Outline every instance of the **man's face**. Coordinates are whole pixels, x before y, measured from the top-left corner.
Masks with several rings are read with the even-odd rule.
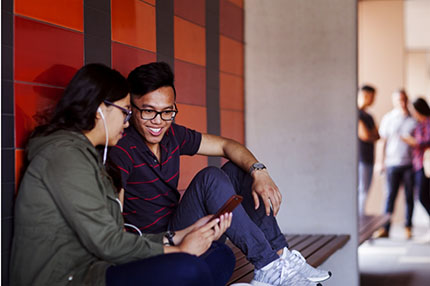
[[[400,92],[395,92],[392,97],[393,102],[393,106],[396,108],[404,110],[407,110],[408,100],[407,96],[404,93]]]
[[[144,138],[147,144],[151,149],[151,146],[159,144],[164,135],[171,125],[173,121],[165,121],[161,119],[161,115],[159,114],[153,119],[142,119],[142,113],[137,108],[133,107],[133,116],[132,120],[135,127]],[[154,91],[148,93],[138,98],[136,97],[132,99],[133,102],[138,108],[148,110],[162,111],[175,110],[174,92],[172,87],[162,87]]]

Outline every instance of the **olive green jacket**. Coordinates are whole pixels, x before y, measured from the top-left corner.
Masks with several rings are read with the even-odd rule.
[[[83,134],[69,131],[57,131],[50,135],[31,139],[28,150],[28,158],[30,163],[21,182],[15,206],[15,222],[11,264],[11,285],[105,285],[105,271],[110,265],[124,263],[156,255],[163,253],[162,234],[138,236],[124,231],[120,207],[115,191],[95,148]]]

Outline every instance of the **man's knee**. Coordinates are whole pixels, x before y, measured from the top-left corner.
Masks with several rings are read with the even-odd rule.
[[[203,169],[197,174],[195,178],[200,181],[202,181],[206,184],[211,184],[215,182],[225,182],[229,181],[229,180],[225,173],[219,168],[211,166],[210,166]]]

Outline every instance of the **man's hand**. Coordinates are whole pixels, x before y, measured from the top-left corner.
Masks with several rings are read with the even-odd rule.
[[[282,200],[282,196],[278,188],[271,178],[267,171],[268,170],[255,170],[252,174],[254,181],[252,187],[252,194],[254,199],[255,205],[255,209],[258,209],[260,205],[259,196],[261,197],[264,203],[266,211],[266,215],[269,216],[270,214],[270,208],[272,205],[274,215],[276,216],[280,208]]]

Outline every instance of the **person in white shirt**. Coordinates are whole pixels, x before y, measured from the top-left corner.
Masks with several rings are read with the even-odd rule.
[[[381,165],[381,170],[386,172],[386,176],[387,196],[385,206],[385,213],[392,214],[394,209],[394,204],[401,184],[403,184],[405,190],[406,206],[406,213],[405,232],[408,239],[412,237],[412,217],[414,205],[414,197],[413,193],[414,185],[414,174],[412,166],[412,148],[402,140],[402,137],[410,136],[415,128],[416,122],[411,115],[408,109],[408,98],[405,90],[398,90],[392,94],[393,110],[386,114],[383,118],[379,129],[379,133],[383,142],[383,153]],[[389,237],[390,221],[385,226],[377,231],[376,237]]]

